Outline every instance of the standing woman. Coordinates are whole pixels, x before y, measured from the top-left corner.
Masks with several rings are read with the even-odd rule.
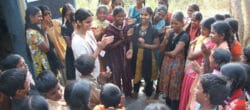
[[[49,43],[46,32],[46,28],[45,24],[42,24],[41,23],[42,19],[42,15],[40,9],[36,7],[29,7],[28,9],[27,7],[25,19],[26,21],[26,36],[29,49],[29,50],[28,54],[30,55],[30,59],[33,63],[34,71],[35,69],[35,74],[37,75],[44,70],[48,70],[50,69],[46,54],[46,52],[48,52],[50,48]],[[41,28],[37,25],[39,25],[41,24]]]
[[[73,80],[75,79],[75,75],[74,60],[73,52],[71,46],[72,34],[74,30],[73,21],[74,23],[74,9],[72,5],[68,3],[64,5],[62,9],[62,22],[61,33],[65,40],[67,45],[65,57],[66,73],[67,80]]]
[[[129,25],[136,24],[141,22],[140,18],[141,10],[143,7],[144,4],[145,6],[145,0],[136,0],[136,6],[131,6],[129,9],[128,13],[129,21]]]
[[[202,19],[202,14],[199,12],[195,12],[193,14],[192,13],[191,22],[185,30],[186,30],[186,31],[189,35],[190,42],[194,40],[194,39],[200,35],[200,23]]]
[[[160,76],[160,81],[159,85],[162,92],[163,91],[166,95],[166,104],[167,104],[174,110],[178,110],[179,103],[181,90],[181,86],[184,75],[185,57],[186,50],[185,49],[188,43],[188,37],[187,33],[183,30],[184,22],[184,16],[182,12],[176,12],[172,15],[171,22],[171,29],[167,29],[166,31],[167,31],[163,41],[162,42],[160,46],[160,51],[165,55],[163,60],[161,73]]]
[[[135,25],[134,31],[133,42],[133,46],[132,65],[132,73],[135,73],[134,84],[134,92],[133,96],[136,97],[139,90],[140,85],[140,81],[143,77],[146,83],[145,91],[147,98],[145,103],[149,103],[150,99],[151,94],[152,96],[153,80],[155,80],[157,76],[156,60],[153,51],[154,50],[159,48],[159,41],[158,32],[149,21],[152,19],[153,13],[152,9],[149,7],[145,7],[143,8],[142,8],[140,17],[141,19],[141,23]]]
[[[76,59],[80,56],[84,54],[88,54],[92,55],[95,59],[95,67],[93,71],[93,75],[96,79],[99,76],[100,72],[100,64],[98,59],[99,53],[102,57],[104,53],[103,51],[101,54],[102,49],[103,49],[114,40],[114,37],[103,37],[101,41],[97,43],[97,42],[94,35],[92,29],[91,31],[91,27],[93,19],[93,14],[88,10],[81,8],[76,11],[75,16],[76,22],[78,29],[73,33],[72,38],[73,36],[72,43],[72,49],[74,54],[74,58]],[[80,78],[79,74],[80,75],[79,71],[76,71],[76,79],[78,79]]]

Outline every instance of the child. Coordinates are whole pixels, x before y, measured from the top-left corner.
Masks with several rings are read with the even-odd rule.
[[[155,57],[153,53],[153,50],[157,49],[159,46],[159,40],[158,31],[154,28],[150,22],[153,16],[153,12],[151,8],[149,7],[143,7],[141,11],[141,23],[135,25],[134,29],[133,40],[133,48],[130,48],[133,50],[132,61],[131,59],[132,65],[132,71],[135,75],[134,80],[134,90],[133,97],[136,97],[140,87],[140,81],[143,77],[146,83],[145,92],[147,97],[145,101],[148,104],[150,101],[150,96],[152,95],[153,81],[154,80],[155,80],[157,76],[156,75],[157,70],[156,65]]]
[[[94,59],[91,55],[85,54],[80,56],[76,59],[75,64],[76,69],[81,73],[80,78],[86,80],[90,82],[91,89],[90,100],[90,105],[89,103],[91,110],[96,105],[100,103],[100,91],[101,85],[98,83],[103,82],[104,82],[104,80],[110,76],[110,73],[101,73],[96,79],[93,75],[93,72],[95,64],[95,57]]]
[[[98,7],[96,13],[96,18],[93,23],[92,25],[92,29],[94,33],[94,35],[97,41],[99,41],[103,38],[102,37],[106,32],[106,28],[109,24],[109,22],[107,20],[108,13],[108,9],[105,5],[101,5],[99,6]]]
[[[76,80],[78,81],[73,81],[67,85],[65,90],[65,94],[64,96],[67,103],[67,106],[68,104],[70,110],[93,110],[89,108],[89,101],[91,89],[90,83],[88,81],[84,80]]]
[[[111,67],[111,68],[113,79],[114,84],[115,84],[121,88],[121,84],[123,87],[123,92],[124,90],[126,96],[131,96],[132,85],[131,82],[131,72],[129,71],[130,69],[129,67],[130,63],[126,58],[126,52],[129,51],[129,46],[131,41],[131,37],[133,34],[133,29],[129,29],[129,26],[124,22],[125,20],[125,12],[123,8],[121,7],[116,7],[113,11],[114,22],[107,27],[107,32],[105,33],[109,36],[114,36],[114,41],[105,48],[106,53],[103,59],[105,65]],[[121,82],[121,78],[122,80],[122,85]]]
[[[129,25],[137,24],[141,22],[140,18],[141,10],[143,7],[143,3],[145,6],[145,0],[136,0],[136,6],[131,6],[129,9],[128,13]]]
[[[7,96],[12,97],[11,100],[11,110],[21,110],[21,106],[22,104],[28,96],[29,95],[27,95],[30,89],[30,81],[28,80],[27,73],[23,69],[13,68],[14,69],[9,69],[3,72],[1,76],[0,77],[0,92]]]
[[[31,96],[28,96],[30,97],[26,99],[22,107],[21,106],[21,110],[58,110],[56,109],[49,109],[49,105],[44,97],[43,97],[39,95],[35,95]]]
[[[168,5],[168,0],[158,0],[158,7],[161,6],[165,6],[167,10],[167,14],[164,19],[165,21],[165,25],[168,26],[170,25],[170,21],[171,19],[172,13],[168,12],[169,4]]]
[[[62,103],[66,103],[62,100],[62,95],[63,95],[61,86],[60,85],[57,79],[53,73],[49,71],[45,71],[41,73],[40,73],[37,78],[36,82],[36,86],[41,95],[45,97],[47,100],[49,104],[49,108],[52,110],[66,110],[66,106]]]
[[[185,17],[184,23],[184,27],[187,27],[191,21],[192,15],[194,12],[199,11],[200,11],[199,8],[200,7],[196,4],[190,4],[188,7],[187,11],[187,15],[189,16]]]
[[[189,40],[190,42],[194,40],[194,39],[200,35],[200,23],[202,19],[202,14],[199,12],[195,12],[192,14],[191,21],[191,22],[187,28],[185,29],[189,36]]]
[[[78,28],[73,34],[72,44],[72,48],[74,56],[75,59],[84,54],[88,54],[93,56],[95,59],[95,68],[93,74],[96,79],[99,76],[100,72],[100,64],[98,58],[99,54],[103,57],[105,53],[101,50],[105,48],[105,47],[113,41],[113,36],[105,37],[98,43],[98,45],[92,30],[91,29],[91,25],[93,18],[93,14],[88,10],[81,8],[76,11],[75,16],[76,21]],[[80,75],[79,71],[76,71],[76,79],[80,79]]]
[[[98,3],[98,4],[102,5],[106,5],[109,6],[110,2],[110,0],[99,0]]]
[[[122,97],[122,93],[119,88],[119,87],[111,83],[108,83],[104,85],[101,90],[100,99],[101,99],[102,105],[98,105],[92,110],[110,110],[107,108],[115,108],[115,110],[126,110],[126,109],[123,105],[125,99],[123,95]]]
[[[111,12],[112,12],[113,9],[118,6],[122,6],[122,8],[124,4],[123,0],[112,0],[111,5],[112,9]],[[112,13],[111,13],[110,13],[107,18],[107,20],[111,23],[113,23],[114,19]]]
[[[164,92],[166,95],[166,104],[167,104],[174,110],[178,110],[179,103],[181,90],[181,86],[184,75],[185,55],[186,51],[185,47],[187,46],[188,42],[188,37],[187,33],[183,30],[184,22],[184,16],[182,12],[175,12],[172,17],[171,20],[171,25],[172,29],[168,29],[165,31],[167,31],[165,36],[160,46],[160,51],[165,54],[162,65],[162,69],[160,75],[160,90]]]
[[[64,38],[67,44],[66,52],[65,57],[66,74],[67,80],[71,80],[76,79],[74,64],[74,59],[73,52],[71,46],[72,40],[72,36],[71,36],[74,30],[74,13],[75,9],[73,7],[70,3],[66,3],[66,5],[65,3],[62,9],[62,21],[61,34]]]
[[[224,21],[228,23],[231,29],[231,35],[232,35],[231,37],[232,41],[231,45],[232,61],[235,62],[240,62],[241,60],[241,56],[243,52],[242,53],[242,48],[240,42],[239,43],[238,28],[238,21],[236,19],[232,18],[228,18]]]

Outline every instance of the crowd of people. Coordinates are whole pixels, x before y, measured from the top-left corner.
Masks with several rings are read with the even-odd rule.
[[[148,6],[145,6],[147,0],[135,0],[136,5],[130,7],[128,11],[124,10],[124,0],[99,0],[98,7],[94,15],[90,10],[82,8],[75,10],[71,4],[67,3],[61,8],[62,20],[59,22],[51,18],[51,12],[49,7],[45,5],[37,7],[28,7],[26,10],[25,22],[27,53],[34,72],[30,72],[26,63],[23,57],[17,54],[11,54],[1,61],[0,84],[0,110],[126,110],[125,101],[125,97],[137,99],[141,86],[146,86],[141,90],[146,94],[146,98],[144,103],[148,105],[144,110],[245,110],[250,109],[249,105],[250,79],[250,45],[244,48],[239,42],[238,29],[238,21],[229,15],[218,14],[204,18],[197,4],[191,4],[187,6],[187,17],[182,11],[168,12],[168,0],[158,0],[158,6],[155,10]],[[165,103],[152,103],[152,100],[159,100],[160,95],[165,101]],[[63,79],[62,76],[66,76],[66,80]]]

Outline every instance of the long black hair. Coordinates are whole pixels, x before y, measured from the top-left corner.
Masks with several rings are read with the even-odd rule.
[[[73,6],[69,3],[67,3],[63,5],[62,12],[62,23],[63,25],[65,21],[64,18],[65,20],[65,15],[68,10],[71,10],[73,13],[74,9]],[[72,21],[71,20],[71,22],[72,22]]]
[[[236,19],[232,18],[226,18],[228,19],[224,19],[226,20],[224,21],[228,23],[230,27],[232,32],[236,33],[236,37],[239,42],[240,40],[239,41],[238,30],[238,21]],[[233,36],[233,35],[232,34],[232,36]],[[234,40],[234,37],[233,38]]]
[[[40,27],[39,28],[37,24],[31,24],[30,17],[30,16],[34,16],[40,11],[42,11],[37,7],[31,6],[33,7],[28,7],[26,10],[26,14],[25,19],[26,23],[25,26],[25,30],[30,29],[28,28],[34,29],[38,31],[43,35],[44,35],[44,33]]]

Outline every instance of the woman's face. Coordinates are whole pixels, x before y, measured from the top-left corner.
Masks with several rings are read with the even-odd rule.
[[[50,22],[51,20],[51,11],[47,10],[45,10],[43,14],[44,16],[43,20],[46,22]]]
[[[21,58],[16,66],[16,68],[22,69],[26,71],[24,72],[28,72],[28,68],[27,64],[26,64],[24,59],[22,58]]]
[[[42,19],[42,15],[41,11],[38,11],[34,16],[30,15],[29,17],[30,17],[31,24],[41,24]]]
[[[148,23],[151,19],[152,17],[146,10],[142,10],[140,17],[141,19],[141,21],[144,25],[144,23]]]
[[[125,20],[125,13],[123,12],[121,12],[119,13],[114,16],[114,20],[116,25],[122,25],[124,20]]]
[[[86,30],[87,30],[91,29],[93,18],[94,17],[90,16],[88,17],[84,20],[83,20],[79,23],[77,24],[79,25],[81,29]]]
[[[224,36],[217,33],[215,29],[212,27],[210,35],[212,42],[217,44],[217,45],[224,41]]]
[[[187,12],[189,18],[191,18],[193,13],[195,10],[190,6],[189,5]]]
[[[165,15],[165,12],[163,10],[159,10],[161,11],[156,12],[154,18],[156,21],[160,21],[160,20],[164,19]]]
[[[183,22],[176,20],[178,19],[173,18],[171,21],[171,27],[176,31],[181,30],[182,29],[184,24],[183,23]]]
[[[204,36],[209,37],[210,31],[209,29],[202,25],[201,28],[201,34]]]
[[[191,21],[191,25],[194,29],[195,28],[199,27],[200,23],[201,22],[194,17],[196,16],[192,16]]]
[[[65,18],[68,20],[66,21],[70,21],[70,16],[72,12],[72,10],[67,10],[65,14]]]

